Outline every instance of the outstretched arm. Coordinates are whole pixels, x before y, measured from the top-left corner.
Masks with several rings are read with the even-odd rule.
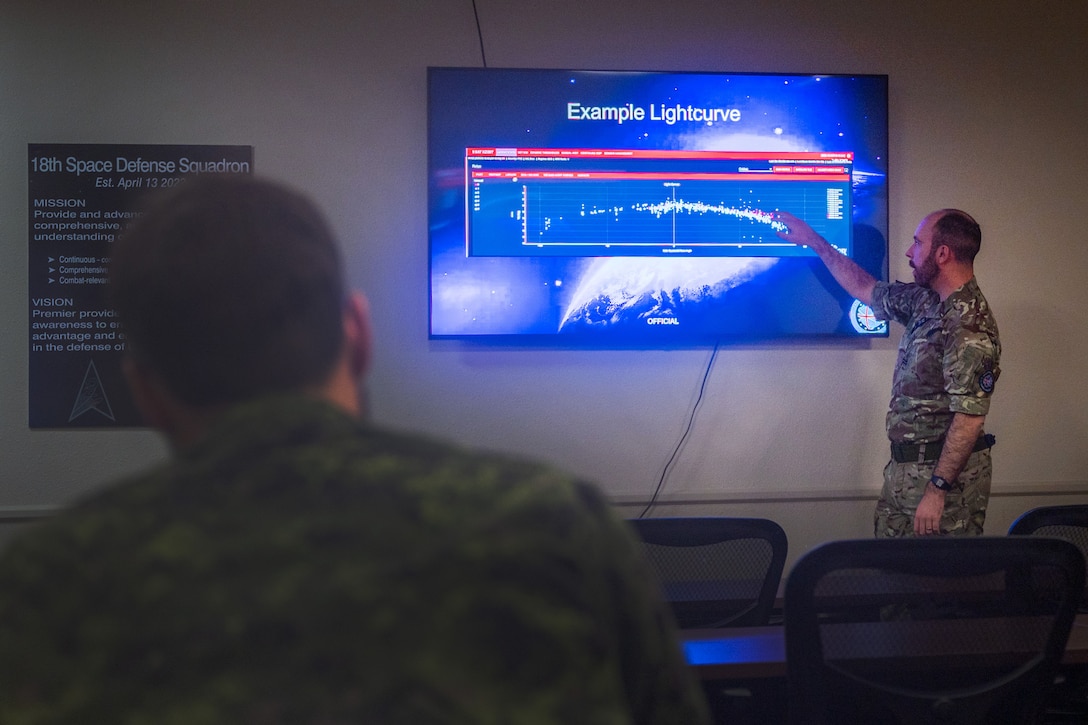
[[[779,231],[778,235],[781,239],[800,246],[806,246],[814,250],[835,279],[848,293],[865,304],[871,304],[872,295],[876,282],[875,278],[852,260],[837,250],[826,240],[814,231],[807,223],[788,212],[775,212],[775,220],[787,228],[783,231]]]

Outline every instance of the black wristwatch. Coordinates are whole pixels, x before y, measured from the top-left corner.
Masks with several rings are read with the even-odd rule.
[[[933,486],[939,490],[947,492],[952,490],[953,486],[949,481],[939,475],[933,474],[929,481]]]

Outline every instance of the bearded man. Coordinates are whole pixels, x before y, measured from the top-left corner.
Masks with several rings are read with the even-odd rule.
[[[840,285],[850,294],[873,309],[878,319],[899,321],[904,327],[894,374],[887,423],[892,455],[884,471],[883,489],[874,514],[874,534],[879,537],[982,534],[992,477],[991,449],[995,439],[984,432],[984,424],[999,373],[1000,343],[995,318],[975,278],[973,262],[981,246],[981,228],[969,214],[952,208],[930,212],[918,226],[907,254],[915,282],[880,282],[816,233],[808,224],[786,211],[775,214],[784,229],[778,233],[782,239],[813,249]]]

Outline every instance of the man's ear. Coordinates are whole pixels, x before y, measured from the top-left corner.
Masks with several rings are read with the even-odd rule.
[[[953,260],[952,253],[950,247],[943,244],[938,246],[934,252],[934,258],[938,265],[943,265],[947,264]]]
[[[360,291],[353,291],[345,302],[343,315],[345,348],[347,352],[350,371],[355,380],[360,379],[369,371],[372,357],[373,341],[373,334],[368,301]]]

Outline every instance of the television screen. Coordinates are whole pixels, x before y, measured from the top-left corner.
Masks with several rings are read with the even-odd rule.
[[[428,79],[430,330],[431,338],[540,339],[579,344],[699,344],[711,341],[884,336],[888,327],[839,288],[812,251],[780,240],[774,211],[787,210],[800,217],[879,279],[887,279],[887,76],[549,70],[539,69],[429,68]]]

